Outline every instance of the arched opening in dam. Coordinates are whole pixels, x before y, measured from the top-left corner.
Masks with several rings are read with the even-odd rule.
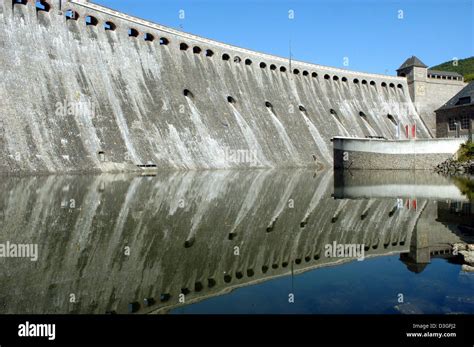
[[[184,89],[183,91],[183,95],[186,97],[191,98],[191,99],[194,98],[194,94],[189,90],[188,89]]]
[[[35,5],[37,12],[43,11],[45,12],[49,12],[51,8],[51,6],[48,1],[44,0],[37,0],[35,4]]]
[[[387,114],[387,118],[395,125],[398,126],[398,123],[393,115],[389,114]]]
[[[116,30],[116,26],[113,22],[109,21],[108,21],[104,23],[104,30],[109,31],[114,31]]]
[[[85,19],[86,26],[97,26],[99,22],[97,18],[93,16],[89,15],[87,15],[86,14]]]
[[[149,42],[153,42],[155,39],[154,35],[153,35],[149,33],[145,33],[143,39],[145,40],[143,41]]]
[[[139,31],[137,29],[133,28],[129,28],[128,31],[128,36],[132,38],[138,38],[139,36]]]
[[[65,14],[66,20],[70,20],[77,21],[79,19],[79,15],[76,11],[69,9],[65,11]]]

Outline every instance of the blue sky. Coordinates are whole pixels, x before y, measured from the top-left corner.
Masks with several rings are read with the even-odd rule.
[[[91,0],[96,3],[165,25],[208,38],[243,47],[281,56],[288,56],[290,39],[294,59],[306,61],[313,63],[369,72],[395,74],[395,70],[411,55],[417,55],[428,67],[457,57],[461,59],[474,55],[474,0],[248,0]],[[179,19],[180,10],[184,10],[185,19]],[[289,10],[294,10],[294,19],[289,19]],[[348,66],[344,66],[345,58],[348,57]]]

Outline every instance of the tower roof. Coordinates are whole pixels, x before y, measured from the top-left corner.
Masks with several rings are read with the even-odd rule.
[[[427,68],[428,66],[423,63],[420,59],[415,56],[412,56],[406,60],[397,70],[397,71],[400,70],[410,67],[420,67]]]

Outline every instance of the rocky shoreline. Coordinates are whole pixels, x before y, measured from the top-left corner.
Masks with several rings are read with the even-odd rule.
[[[474,244],[457,243],[452,245],[453,249],[453,254],[459,254],[463,260],[464,264],[462,264],[462,271],[469,272],[474,272]]]
[[[466,162],[459,162],[453,159],[448,159],[435,167],[434,171],[437,173],[447,175],[467,175],[465,174],[474,175],[474,159]]]

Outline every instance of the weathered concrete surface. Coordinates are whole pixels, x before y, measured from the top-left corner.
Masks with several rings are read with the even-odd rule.
[[[0,172],[15,173],[134,170],[138,165],[152,164],[161,169],[199,169],[210,168],[315,166],[315,161],[328,167],[332,165],[331,138],[338,135],[378,135],[393,139],[396,128],[386,114],[390,114],[402,124],[417,124],[419,138],[429,136],[411,101],[405,78],[355,72],[294,61],[292,65],[300,74],[279,71],[281,66],[288,68],[288,60],[223,44],[136,19],[94,4],[67,2],[53,1],[51,12],[36,12],[33,1],[23,5],[0,0],[0,143]],[[79,20],[66,20],[64,12],[71,8],[79,14]],[[98,26],[86,26],[84,17],[91,14],[98,19]],[[112,21],[117,27],[115,31],[104,31],[104,21]],[[136,28],[140,34],[137,38],[127,36],[129,27]],[[151,33],[156,38],[152,43],[143,39],[144,33]],[[169,45],[159,45],[159,37],[167,37]],[[182,41],[189,45],[188,51],[180,51]],[[190,90],[194,97],[184,97],[183,89]],[[193,53],[193,46],[198,46],[203,50],[198,54]],[[221,60],[222,54],[229,54],[230,61]],[[214,56],[205,56],[204,51],[213,50]],[[235,56],[242,58],[240,64],[233,61]],[[272,103],[272,110],[264,105],[266,101]],[[246,59],[252,59],[252,65],[244,64]],[[228,95],[234,99],[234,104],[227,101]],[[260,62],[266,63],[266,68],[260,68]]]
[[[465,142],[465,139],[453,138],[442,139],[402,140],[386,140],[357,138],[337,137],[333,139],[334,163],[334,168],[338,169],[393,170],[434,170],[435,167],[448,159],[453,157],[459,149],[461,144]]]
[[[410,238],[421,210],[400,208],[390,216],[397,199],[337,200],[332,198],[332,171],[314,177],[312,171],[259,170],[248,172],[241,170],[223,171],[168,173],[155,177],[134,177],[118,175],[74,176],[10,177],[0,181],[0,243],[38,243],[39,249],[37,263],[25,258],[0,258],[0,313],[104,313],[111,310],[126,314],[128,303],[154,297],[158,304],[138,311],[144,313],[153,310],[166,310],[178,306],[178,295],[186,288],[186,303],[227,292],[235,288],[280,276],[338,263],[355,259],[326,258],[324,254],[325,245],[333,242],[365,244],[365,257],[408,252]],[[162,294],[170,294],[167,301],[159,302]],[[70,294],[75,294],[77,303],[70,304]],[[239,246],[239,255],[235,254],[235,246]],[[126,255],[125,247],[129,247],[130,255]],[[420,208],[426,202],[419,200]]]

